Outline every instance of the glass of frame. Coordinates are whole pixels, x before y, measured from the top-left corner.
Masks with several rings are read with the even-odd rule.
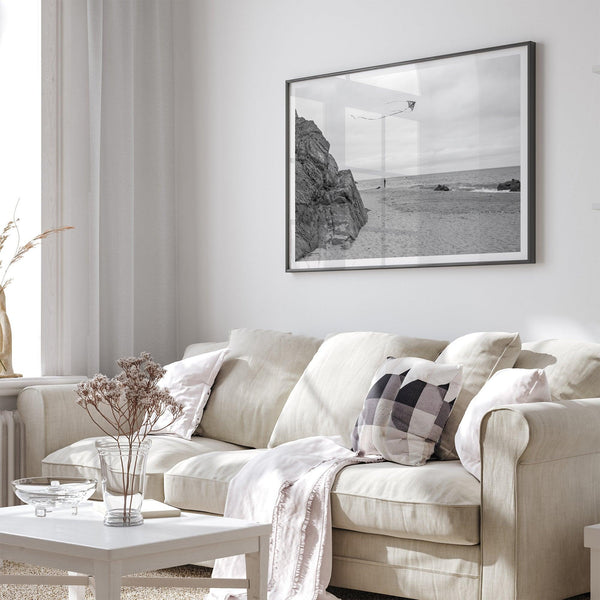
[[[535,262],[535,43],[528,42],[287,81],[287,244],[286,271],[300,271]]]

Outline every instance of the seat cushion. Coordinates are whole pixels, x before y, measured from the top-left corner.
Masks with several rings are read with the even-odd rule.
[[[232,454],[243,449],[242,447],[212,439],[196,437],[188,440],[172,436],[161,436],[157,435],[151,437],[152,445],[147,462],[147,480],[145,497],[158,500],[164,502],[164,491],[163,478],[164,472],[180,461],[203,454],[216,451],[227,451]],[[48,455],[42,462],[42,472],[44,476],[59,477],[76,476],[96,479],[100,482],[100,467],[98,454],[94,443],[100,437],[94,437],[81,440]],[[101,498],[100,483],[93,497]]]
[[[412,539],[463,545],[479,544],[480,483],[466,471],[459,461],[431,461],[420,467],[412,467],[388,462],[353,465],[341,470],[332,489],[332,510],[333,526],[340,529]]]
[[[186,510],[193,510],[222,515],[224,511],[229,482],[248,461],[265,449],[247,449],[236,452],[214,452],[198,457],[192,457],[177,464],[165,473],[165,502]]]
[[[341,436],[347,448],[352,446],[351,434],[376,371],[388,357],[418,357],[434,361],[448,342],[405,337],[386,333],[370,332],[346,332],[329,337],[320,347],[291,393],[276,424],[268,446],[274,447],[286,442],[316,435]]]
[[[321,344],[319,339],[274,331],[240,329],[231,331],[227,357],[213,385],[211,394],[197,432],[208,437],[255,448],[266,447],[278,417],[291,391]]]
[[[388,462],[352,465],[341,470],[333,486],[331,499],[333,527],[345,530],[386,535],[394,537],[464,545],[479,544],[480,484],[462,466],[459,461],[432,461],[421,467],[411,467]],[[245,450],[237,452],[215,452],[181,461],[165,474],[165,502],[183,509],[223,514],[229,482],[235,475],[256,453],[265,450]]]

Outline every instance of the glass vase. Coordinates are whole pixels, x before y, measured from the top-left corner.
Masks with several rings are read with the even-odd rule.
[[[143,517],[141,511],[145,490],[147,457],[152,442],[147,439],[141,442],[130,443],[126,438],[119,438],[118,442],[110,438],[96,440],[96,447],[98,451],[100,460],[102,493],[106,511],[104,519],[104,525],[118,527],[135,526],[143,524]]]

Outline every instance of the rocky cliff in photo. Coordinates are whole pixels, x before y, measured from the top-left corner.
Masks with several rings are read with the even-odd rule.
[[[367,213],[350,170],[339,170],[336,161],[329,152],[330,145],[314,122],[296,115],[295,130],[295,254],[297,261],[317,248],[332,245],[349,245],[357,236],[361,228],[367,221]]]

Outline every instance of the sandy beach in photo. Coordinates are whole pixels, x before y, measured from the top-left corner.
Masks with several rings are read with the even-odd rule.
[[[381,179],[357,182],[357,186],[365,206],[369,211],[367,221],[350,247],[333,246],[316,249],[305,260],[329,260],[497,253],[520,252],[520,192],[500,192],[496,190],[498,183],[521,178],[518,166],[471,171],[464,171],[387,179],[385,188]],[[447,186],[450,191],[435,191],[437,185]]]

